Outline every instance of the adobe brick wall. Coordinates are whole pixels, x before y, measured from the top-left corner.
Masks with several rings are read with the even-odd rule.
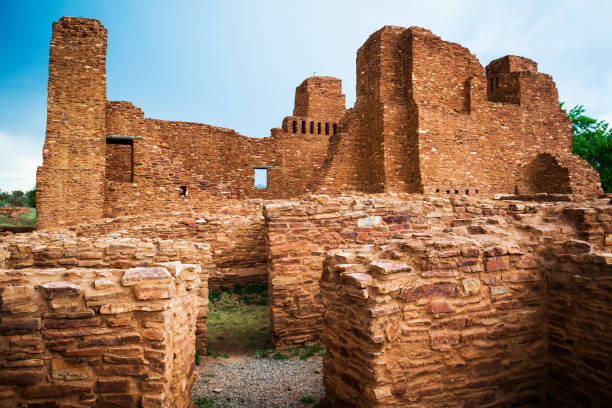
[[[0,271],[0,367],[0,407],[29,406],[104,406],[143,407],[192,407],[191,390],[196,374],[194,363],[196,318],[198,306],[197,295],[200,284],[199,266],[176,263],[165,267],[121,269],[25,269]]]

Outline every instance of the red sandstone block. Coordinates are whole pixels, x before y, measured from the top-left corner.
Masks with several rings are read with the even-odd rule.
[[[122,286],[133,286],[139,283],[168,283],[172,281],[172,277],[166,268],[158,267],[152,267],[148,268],[136,268],[128,269],[124,274],[122,278]]]
[[[425,298],[442,297],[457,297],[460,293],[458,285],[453,282],[438,282],[440,283],[428,284],[413,288],[402,288],[399,297],[407,301],[414,300]]]
[[[168,284],[163,286],[136,286],[134,290],[136,299],[141,300],[148,300],[169,299],[175,296],[175,284]]]
[[[411,267],[406,264],[390,260],[378,259],[370,263],[370,270],[377,273],[382,274],[391,274],[401,272],[405,272],[411,271]]]
[[[371,275],[364,273],[343,273],[341,278],[343,282],[351,284],[359,288],[366,288],[372,284],[372,279]]]
[[[82,319],[59,319],[53,320],[45,319],[44,324],[44,329],[71,329],[83,327],[96,327],[100,326],[100,320],[99,316],[94,318]]]
[[[507,266],[506,262],[503,257],[493,257],[485,259],[485,268],[487,272],[493,272],[498,271],[507,270]]]
[[[47,298],[54,298],[70,296],[78,296],[81,292],[81,286],[77,285],[66,282],[52,282],[50,283],[43,284],[39,286],[43,289],[43,292]]]
[[[461,249],[461,251],[462,255],[466,257],[472,258],[480,256],[480,251],[478,248],[474,247],[468,247]]]
[[[366,312],[368,316],[373,318],[391,314],[396,313],[400,311],[400,309],[398,305],[389,305],[381,307],[380,307],[373,309],[367,309]]]
[[[56,398],[75,393],[92,393],[92,386],[88,384],[77,384],[60,382],[40,384],[25,387],[23,396],[30,399],[47,398]]]
[[[430,312],[435,314],[440,313],[450,313],[453,311],[452,310],[449,304],[443,299],[435,299],[430,302]]]
[[[141,341],[141,336],[138,334],[122,334],[124,335],[103,336],[91,338],[83,341],[79,343],[79,348],[85,348],[95,346],[113,346],[129,344],[140,343]]]
[[[0,334],[7,335],[24,333],[36,331],[40,330],[41,324],[41,318],[16,318],[2,317],[0,325]]]
[[[498,257],[506,254],[507,250],[504,248],[497,246],[491,246],[484,249],[484,256],[487,257]]]
[[[0,384],[7,385],[15,385],[20,386],[35,385],[41,383],[45,380],[44,370],[42,368],[38,369],[9,369],[3,368],[0,372]]]

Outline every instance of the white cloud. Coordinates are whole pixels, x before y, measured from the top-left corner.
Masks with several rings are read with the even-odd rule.
[[[32,189],[35,185],[36,169],[42,162],[42,148],[41,141],[34,138],[16,135],[0,130],[0,190],[4,191],[21,190],[27,190]]]

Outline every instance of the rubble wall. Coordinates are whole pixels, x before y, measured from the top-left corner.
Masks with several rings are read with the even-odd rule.
[[[208,285],[211,290],[221,287],[232,287],[237,284],[260,283],[267,283],[267,256],[264,235],[264,223],[261,204],[256,202],[249,206],[244,203],[233,207],[228,204],[228,214],[202,212],[166,214],[161,214],[154,217],[146,216],[126,216],[76,225],[70,228],[79,236],[94,236],[111,234],[118,238],[157,238],[165,240],[185,240],[206,246],[200,264],[207,269],[209,280]]]
[[[0,270],[0,407],[29,406],[50,406],[192,407],[191,390],[196,374],[194,362],[195,350],[195,332],[200,282],[199,266],[176,263],[166,266],[126,269],[106,269],[66,268]]]

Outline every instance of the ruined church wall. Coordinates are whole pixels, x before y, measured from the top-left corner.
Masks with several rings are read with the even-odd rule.
[[[167,267],[120,269],[67,269],[61,268],[0,270],[0,403],[1,407],[30,406],[64,406],[187,407],[192,407],[191,389],[196,376],[194,363],[195,349],[195,331],[198,306],[197,295],[200,285],[200,275],[195,265],[174,264]]]
[[[332,142],[320,190],[326,193],[348,191],[375,192],[410,192],[431,195],[475,195],[488,198],[498,193],[564,193],[579,197],[595,197],[602,192],[597,173],[588,163],[571,153],[571,127],[566,115],[558,106],[558,94],[551,76],[537,72],[537,63],[522,57],[507,56],[494,61],[485,69],[467,48],[445,41],[425,29],[387,26],[370,36],[357,53],[357,102],[341,123],[339,134]],[[549,169],[543,170],[547,155],[554,158]]]
[[[129,166],[125,165],[128,153],[121,155],[117,145],[111,145],[115,151],[107,153],[107,176],[105,186],[105,216],[135,215],[145,213],[210,209],[212,205],[220,199],[293,197],[309,191],[318,179],[327,150],[330,134],[290,133],[274,128],[271,137],[260,139],[246,138],[232,130],[202,124],[144,119],[143,112],[126,102],[110,102],[107,111],[107,133],[143,137],[133,141],[133,177],[115,175],[129,170]],[[268,167],[267,189],[254,188],[254,167]],[[187,194],[181,195],[181,185],[186,188]]]
[[[536,63],[523,57],[507,56],[499,60],[506,61],[505,67],[495,62],[487,70],[487,77],[483,77],[484,70],[476,58],[466,48],[442,40],[433,34],[411,28],[409,32],[412,45],[412,73],[414,98],[418,106],[419,122],[419,146],[420,164],[425,194],[475,194],[491,196],[497,193],[555,193],[559,185],[564,185],[565,193],[593,197],[602,192],[596,173],[585,161],[572,155],[570,121],[558,105],[558,94],[551,76],[537,72]],[[557,171],[553,180],[538,181],[530,169],[544,152],[555,157]],[[506,97],[494,96],[505,88]],[[510,69],[523,71],[509,72]]]

